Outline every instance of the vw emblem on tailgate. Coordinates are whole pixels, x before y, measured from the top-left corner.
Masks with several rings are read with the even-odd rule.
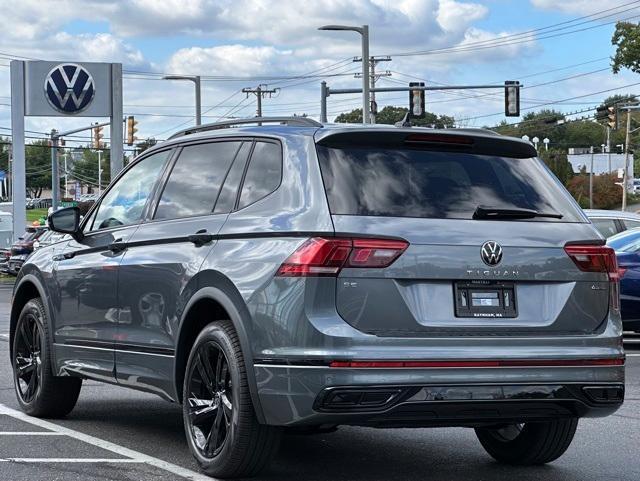
[[[489,266],[494,266],[500,263],[502,256],[502,247],[497,242],[493,241],[487,241],[482,245],[481,250],[481,257],[484,263]]]
[[[60,112],[68,114],[76,114],[86,109],[93,99],[95,92],[94,80],[90,74],[86,69],[79,65],[71,63],[65,63],[57,66],[49,72],[45,80],[45,91],[46,97],[51,106]]]

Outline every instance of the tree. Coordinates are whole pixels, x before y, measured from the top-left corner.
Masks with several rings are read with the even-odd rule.
[[[640,25],[629,22],[617,22],[615,30],[611,42],[616,47],[616,51],[612,59],[612,70],[616,75],[622,68],[626,68],[636,73],[640,73]]]
[[[156,145],[158,141],[154,138],[148,138],[136,143],[136,154],[138,155],[148,149]]]
[[[100,159],[100,168],[102,169],[101,182],[102,189],[110,182],[110,150],[102,150],[99,159],[97,151],[92,150],[89,146],[82,149],[82,157],[74,162],[71,172],[71,176],[84,184],[88,184],[91,190],[98,188],[98,165]]]
[[[559,121],[563,121],[565,118],[563,113],[550,109],[544,109],[537,112],[529,112],[523,116],[522,121],[517,124],[510,124],[503,122],[492,130],[505,135],[520,137],[526,135],[532,138],[537,137],[542,141],[545,137],[551,139],[555,142],[564,137],[564,132],[566,128],[564,124],[558,124]]]
[[[455,124],[454,118],[446,115],[438,115],[427,111],[424,118],[410,120],[413,126],[425,126],[437,128],[453,128]],[[392,125],[402,120],[408,111],[406,107],[386,106],[376,115],[376,123]],[[335,122],[342,123],[362,123],[362,109],[355,109],[350,112],[343,113],[336,117]]]
[[[355,109],[350,112],[346,113],[342,113],[335,118],[335,122],[340,123],[362,123],[362,109]]]
[[[37,140],[26,146],[25,150],[26,164],[26,186],[29,196],[33,198],[40,198],[43,188],[51,188],[52,177],[51,166],[51,149],[47,140]]]
[[[565,149],[552,148],[547,151],[543,149],[539,155],[540,157],[561,182],[566,185],[568,181],[572,178],[573,172],[571,164],[569,163]]]

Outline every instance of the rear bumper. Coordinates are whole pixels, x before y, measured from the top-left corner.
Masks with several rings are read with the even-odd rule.
[[[340,424],[385,427],[476,426],[508,422],[522,422],[571,417],[600,417],[610,415],[620,407],[624,398],[624,366],[531,368],[377,369],[351,369],[322,366],[285,366],[257,364],[255,370],[260,402],[267,424],[289,426]]]

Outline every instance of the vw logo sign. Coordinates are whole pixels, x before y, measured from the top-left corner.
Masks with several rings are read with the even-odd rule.
[[[497,242],[493,241],[487,241],[482,245],[481,250],[481,257],[484,263],[489,266],[494,266],[500,263],[502,256],[502,247]]]
[[[79,65],[71,63],[65,63],[56,66],[48,74],[45,80],[45,95],[50,105],[57,111],[68,114],[76,114],[86,109],[92,101],[95,94],[95,88],[94,81],[90,73],[86,69]]]

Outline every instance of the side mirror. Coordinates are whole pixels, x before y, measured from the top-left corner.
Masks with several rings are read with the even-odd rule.
[[[71,234],[73,238],[79,241],[84,237],[80,229],[80,211],[78,207],[67,207],[53,212],[49,215],[48,222],[51,230],[66,234]]]

